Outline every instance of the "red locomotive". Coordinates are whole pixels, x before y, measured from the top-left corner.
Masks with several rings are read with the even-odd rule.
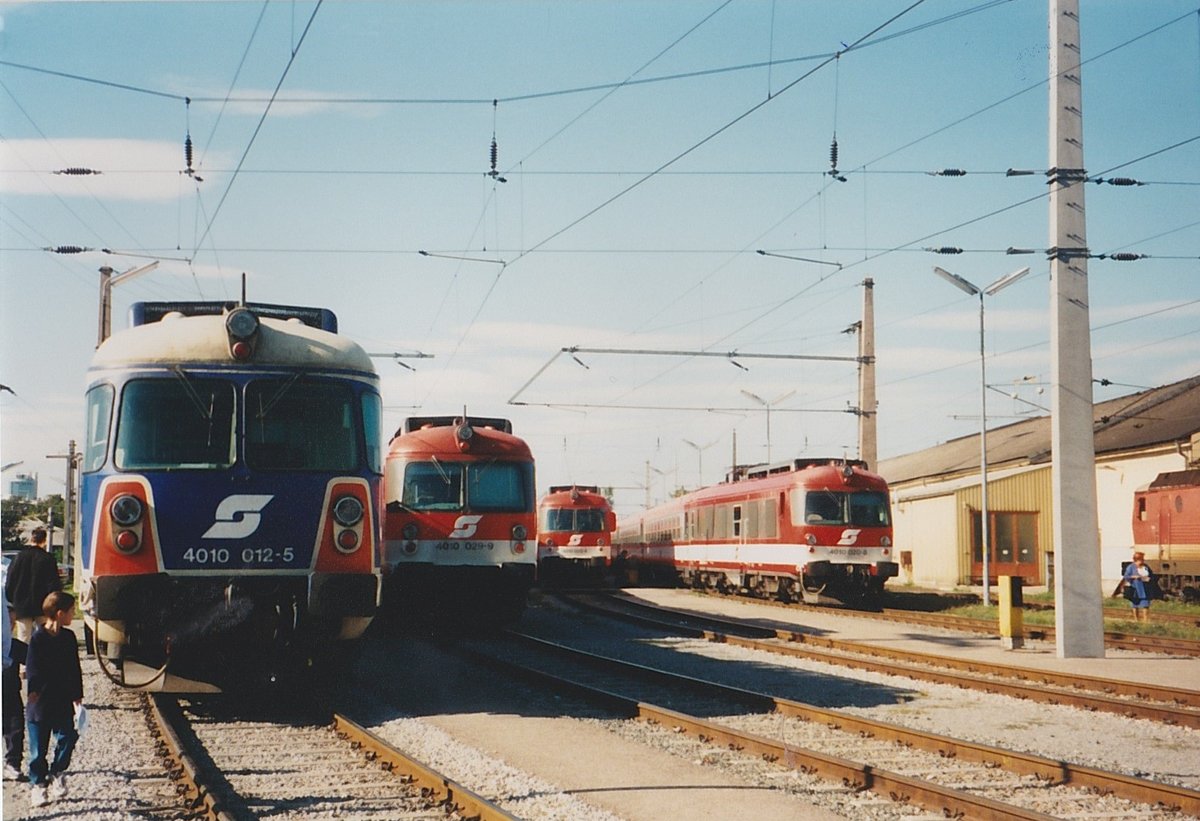
[[[540,579],[567,579],[581,581],[596,580],[607,572],[612,562],[612,535],[615,528],[615,515],[607,498],[594,486],[569,485],[552,487],[538,502],[538,562]]]
[[[381,565],[385,574],[384,597],[389,609],[448,619],[469,613],[495,625],[515,620],[522,612],[536,573],[534,459],[525,441],[513,435],[511,423],[504,418],[446,417],[410,417],[390,442],[384,477],[384,516]]]
[[[737,468],[723,483],[686,494],[621,522],[615,539],[617,548],[637,564],[639,581],[680,582],[688,586],[744,592],[756,596],[816,602],[824,596],[842,600],[864,599],[880,594],[887,579],[898,574],[898,565],[893,558],[889,495],[886,482],[859,461],[828,459],[798,459],[785,463]]]
[[[1147,564],[1157,577],[1160,588],[1165,592],[1192,600],[1200,600],[1200,468],[1182,471],[1161,473],[1144,489],[1135,492],[1132,524],[1135,550],[1144,552]]]

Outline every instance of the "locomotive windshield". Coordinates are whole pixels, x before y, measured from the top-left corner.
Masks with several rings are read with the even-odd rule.
[[[236,453],[233,435],[235,399],[234,385],[228,381],[191,377],[177,370],[177,379],[141,379],[129,381],[123,390],[118,422],[115,455],[116,466],[122,469],[223,468],[233,465]]]
[[[405,468],[402,504],[411,510],[493,512],[529,512],[533,495],[532,464],[511,462],[447,462],[435,459],[430,461],[409,463]]]
[[[792,514],[793,524],[828,525],[851,525],[863,527],[885,527],[890,525],[890,513],[887,494],[879,491],[855,491],[850,493],[831,491],[809,491],[795,490],[793,494]],[[797,514],[802,514],[804,521],[796,521]]]
[[[551,508],[543,511],[541,530],[548,532],[603,532],[605,528],[604,515],[603,511],[594,509],[559,509]]]
[[[246,425],[245,452],[247,464],[253,469],[274,470],[307,470],[340,472],[354,470],[363,462],[357,422],[358,404],[350,386],[344,383],[300,379],[298,375],[287,378],[254,380],[246,386]]]

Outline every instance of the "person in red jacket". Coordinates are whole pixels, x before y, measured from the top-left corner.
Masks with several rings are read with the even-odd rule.
[[[65,772],[69,765],[74,747],[79,737],[75,725],[75,711],[83,702],[82,674],[76,637],[69,627],[74,618],[75,597],[57,590],[45,597],[43,609],[45,622],[36,628],[29,644],[26,657],[26,716],[30,758],[31,805],[36,808],[66,795]],[[47,759],[52,736],[54,740],[53,760],[47,765]]]

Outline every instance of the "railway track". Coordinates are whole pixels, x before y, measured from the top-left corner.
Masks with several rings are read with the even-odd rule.
[[[1179,818],[1180,812],[1200,817],[1200,792],[1051,759],[927,733],[753,691],[728,686],[588,652],[510,631],[503,642],[464,644],[460,649],[472,658],[524,678],[598,701],[620,714],[659,724],[670,732],[685,733],[732,754],[743,754],[841,782],[856,791],[871,790],[889,800],[911,804],[958,819],[1041,819],[1071,817]]]
[[[1194,690],[1026,668],[957,657],[912,652],[864,643],[832,639],[795,631],[767,628],[727,619],[690,613],[623,598],[606,596],[590,599],[578,595],[564,598],[574,604],[609,615],[726,644],[865,670],[946,684],[1045,703],[1065,705],[1200,729],[1200,693]]]
[[[267,816],[321,815],[349,819],[446,819],[471,818],[483,821],[511,821],[514,816],[409,757],[342,715],[335,714],[331,723],[314,724],[295,719],[251,720],[235,716],[213,703],[194,702],[157,693],[146,697],[149,717],[180,802],[190,817],[236,821]]]
[[[724,593],[714,590],[704,590],[703,594],[742,602],[800,610],[811,609],[827,612],[834,610],[840,615],[863,618],[882,618],[893,621],[987,635],[998,635],[998,626],[995,620],[957,616],[892,608],[871,611],[821,605],[811,605],[800,602],[783,602]],[[1200,641],[1160,636],[1155,636],[1106,631],[1105,647],[1195,657],[1200,657]],[[1054,642],[1057,633],[1053,626],[1024,624],[1023,637]]]

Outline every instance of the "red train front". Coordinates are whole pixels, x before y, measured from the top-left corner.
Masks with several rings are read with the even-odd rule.
[[[538,502],[538,555],[539,579],[590,581],[599,580],[612,564],[612,533],[615,528],[615,517],[608,499],[594,486],[552,486]]]
[[[409,417],[390,443],[386,461],[383,492],[385,508],[381,564],[384,574],[384,601],[389,610],[435,618],[440,622],[478,616],[488,625],[512,621],[521,614],[536,574],[534,461],[526,442],[513,435],[510,421],[501,418],[446,417]]]

